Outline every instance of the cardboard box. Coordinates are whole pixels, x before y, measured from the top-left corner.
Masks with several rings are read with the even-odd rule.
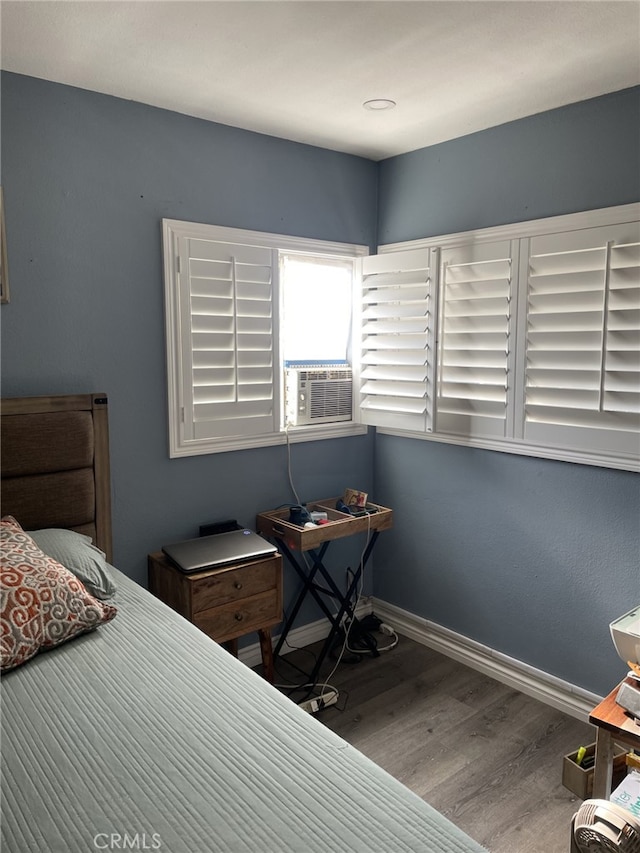
[[[563,757],[562,785],[582,799],[589,799],[593,793],[594,769],[593,765],[586,769],[576,763],[577,750]],[[614,749],[613,772],[613,786],[619,784],[626,774],[626,749],[615,745]],[[595,742],[586,747],[585,760],[595,755]]]
[[[610,801],[626,808],[636,817],[640,817],[640,773],[632,769],[611,794]]]

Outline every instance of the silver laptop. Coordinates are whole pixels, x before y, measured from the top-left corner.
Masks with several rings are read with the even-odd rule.
[[[214,568],[219,568],[236,563],[246,562],[270,556],[277,552],[277,548],[254,531],[247,529],[239,529],[218,534],[187,540],[164,546],[162,550],[166,555],[181,571],[189,573]]]

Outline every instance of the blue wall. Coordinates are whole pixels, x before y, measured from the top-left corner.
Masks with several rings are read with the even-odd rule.
[[[2,178],[6,207],[12,302],[2,306],[2,392],[4,396],[107,391],[110,400],[115,562],[139,582],[146,580],[146,554],[169,540],[195,535],[199,522],[231,516],[251,525],[256,512],[291,500],[284,447],[170,460],[168,454],[160,220],[166,217],[371,245],[389,242],[629,202],[640,199],[638,168],[638,89],[574,105],[376,164],[362,159],[218,125],[142,105],[13,74],[2,73]],[[640,478],[628,473],[381,435],[367,436],[293,446],[293,477],[303,500],[339,493],[346,485],[363,488],[396,511],[396,528],[380,537],[375,562],[375,591],[380,597],[595,692],[606,692],[624,670],[608,637],[608,623],[640,599]],[[354,563],[363,544],[342,542],[340,563]],[[298,582],[287,573],[287,599]]]
[[[536,115],[387,160],[380,164],[380,186],[378,243],[382,244],[505,224],[634,202],[640,197],[640,88],[636,87]]]
[[[375,243],[377,165],[367,160],[231,128],[123,100],[13,74],[2,73],[2,179],[6,205],[11,301],[2,307],[2,394],[8,396],[104,391],[109,395],[115,563],[137,581],[146,582],[146,554],[171,541],[196,535],[199,523],[231,517],[252,527],[257,512],[294,500],[288,483],[285,446],[170,460],[168,456],[161,235],[161,219],[165,217],[370,245]],[[329,497],[351,485],[372,492],[372,435],[292,446],[293,480],[302,499]],[[355,538],[343,561],[354,561],[364,544]],[[287,573],[286,600],[297,582]]]
[[[381,538],[376,557],[374,592],[378,597],[596,693],[606,694],[626,669],[615,653],[607,625],[640,601],[640,478],[637,474],[377,434],[375,454],[375,489],[379,500],[394,508],[395,529]],[[380,166],[379,243],[392,242],[640,201],[640,89],[636,88],[535,116],[385,161]]]

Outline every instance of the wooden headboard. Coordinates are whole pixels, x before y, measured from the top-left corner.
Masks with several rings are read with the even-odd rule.
[[[68,528],[90,536],[111,563],[112,551],[111,503],[108,423],[108,403],[106,394],[3,398],[0,419],[1,513],[15,517],[25,530],[55,527]]]

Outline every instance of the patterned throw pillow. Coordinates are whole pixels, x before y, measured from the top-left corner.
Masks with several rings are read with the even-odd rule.
[[[54,647],[79,634],[93,629],[113,618],[117,611],[115,607],[100,601],[89,594],[80,580],[57,561],[43,553],[15,519],[7,515],[0,523],[1,592],[0,615],[1,670],[6,671],[24,663],[41,650]]]

